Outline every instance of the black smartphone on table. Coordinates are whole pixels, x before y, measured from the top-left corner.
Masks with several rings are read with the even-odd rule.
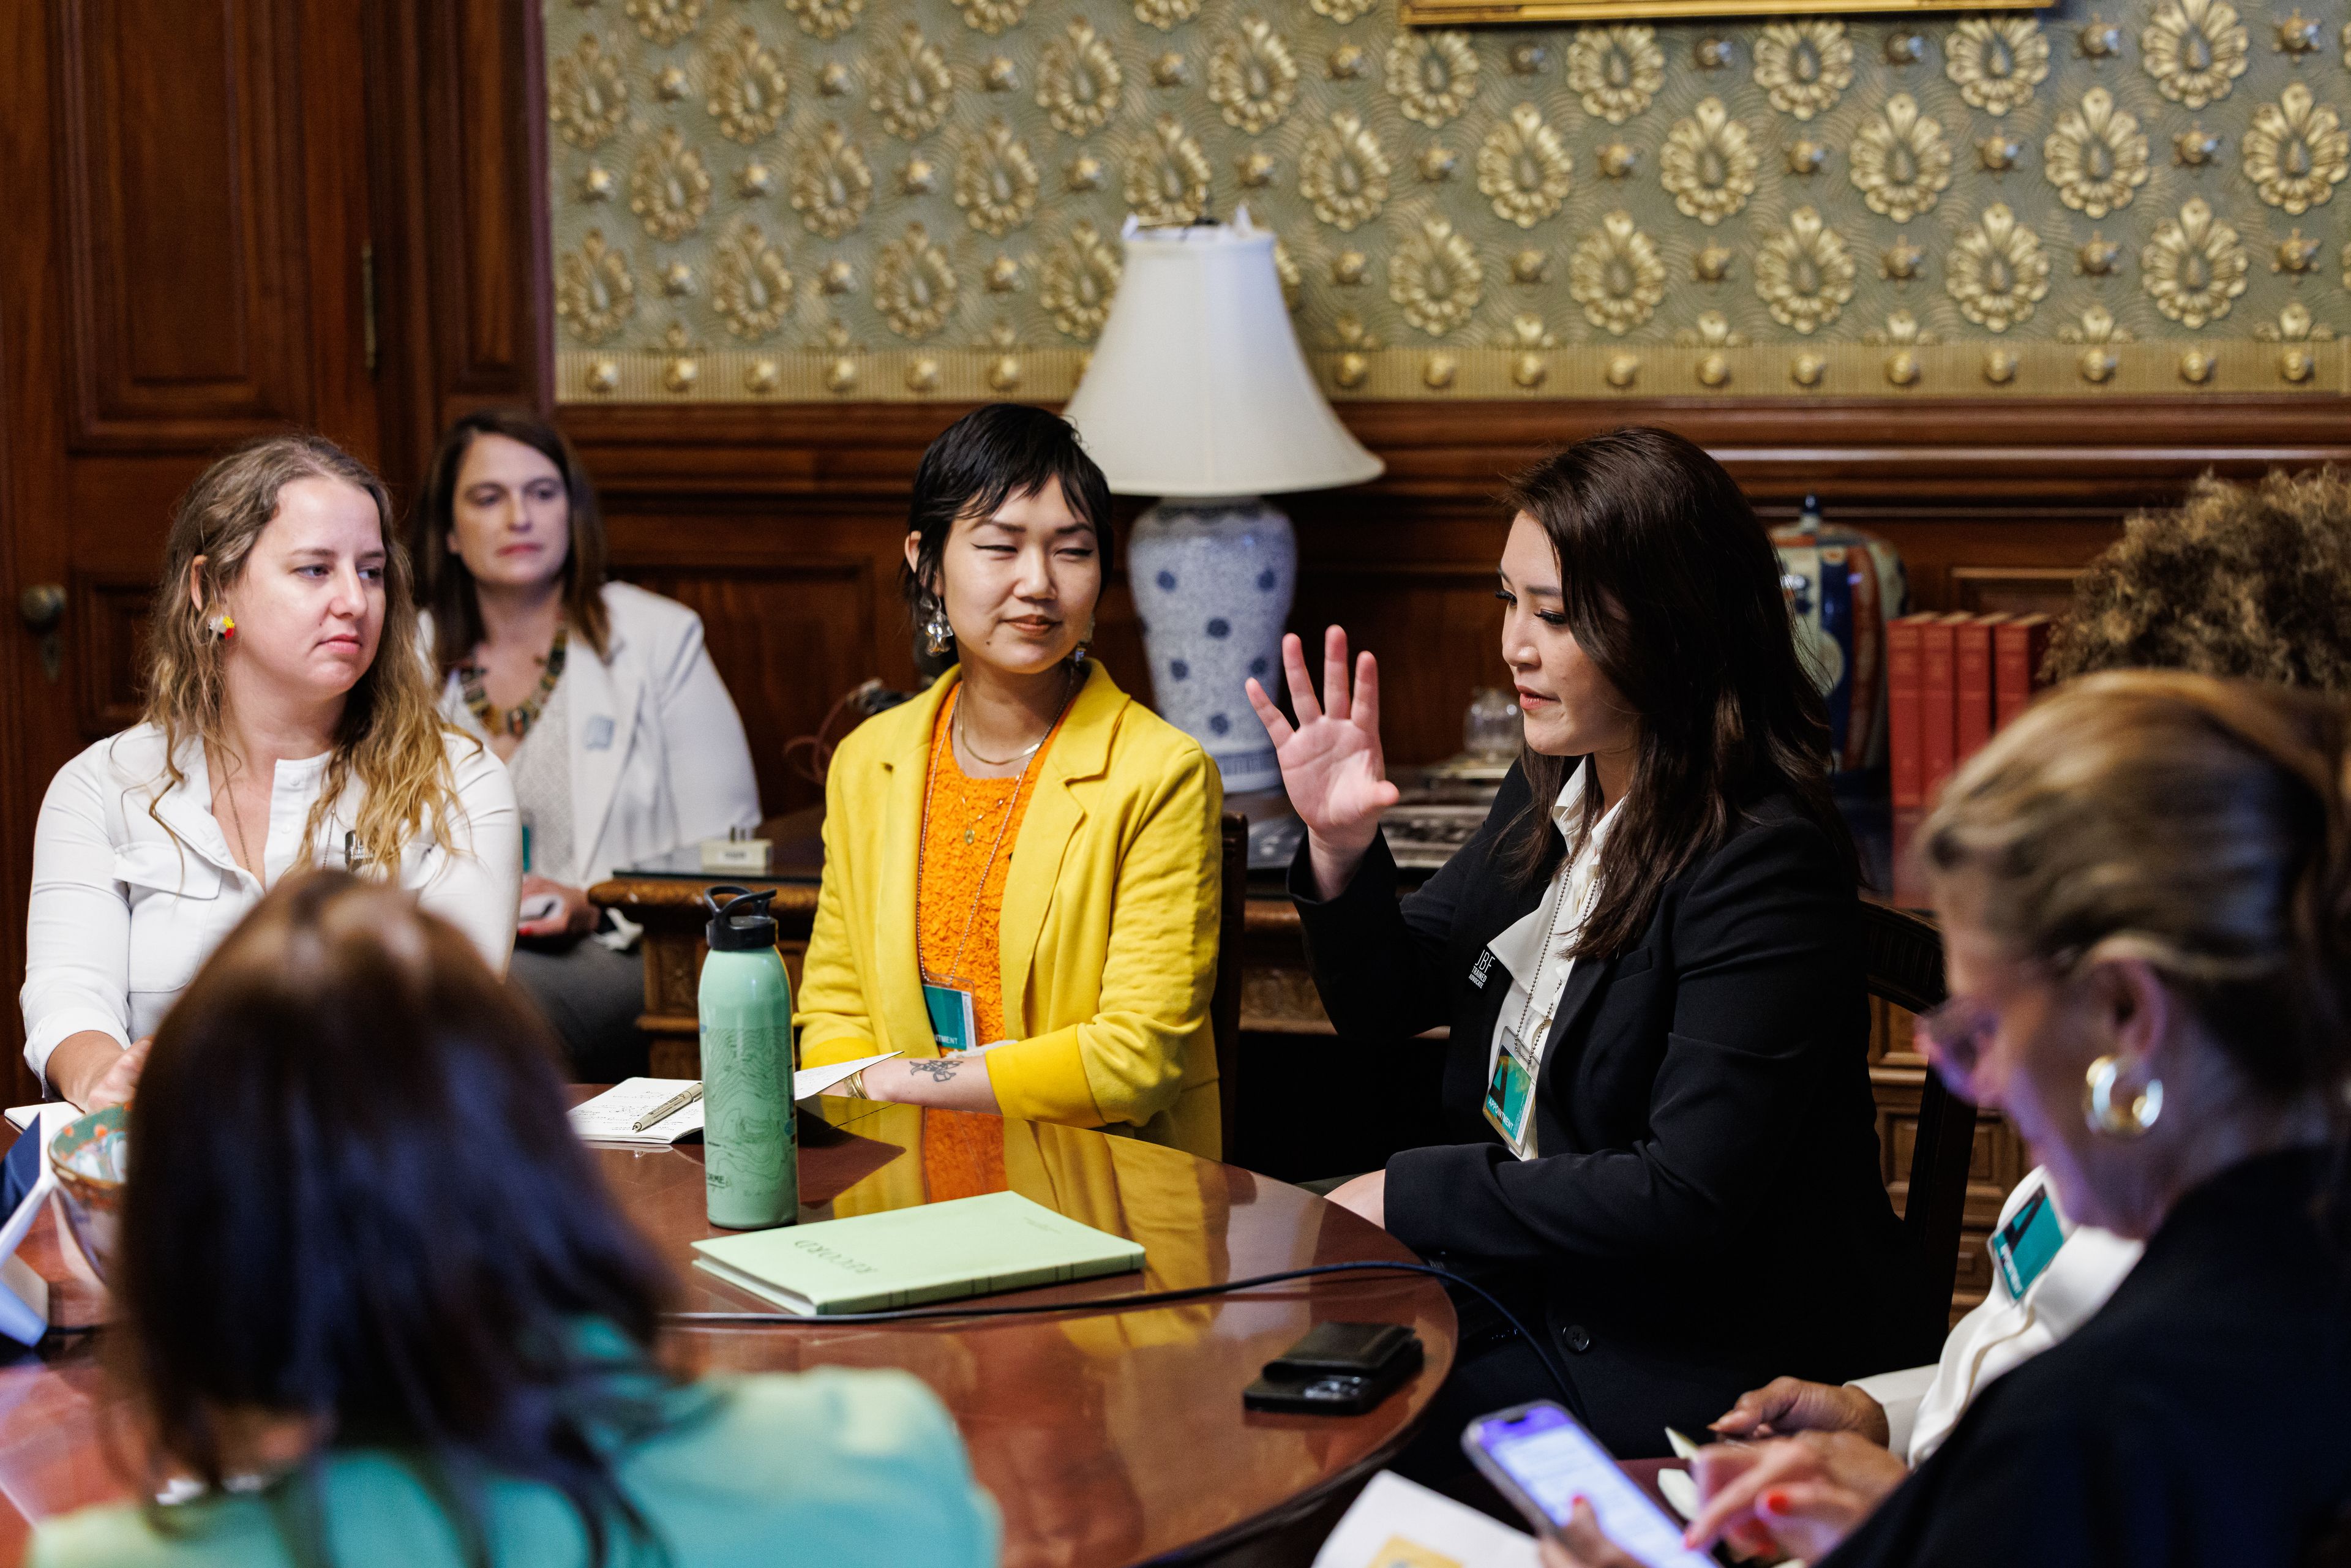
[[[1328,1415],[1353,1415],[1369,1412],[1420,1368],[1424,1351],[1416,1333],[1401,1324],[1332,1322],[1320,1323],[1277,1359],[1263,1365],[1261,1376],[1243,1391],[1246,1409]]]

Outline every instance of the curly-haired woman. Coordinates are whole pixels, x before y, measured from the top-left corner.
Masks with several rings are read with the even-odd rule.
[[[2126,537],[2092,562],[2077,582],[2074,601],[2054,632],[2042,674],[2053,684],[2108,668],[2166,668],[2341,693],[2351,692],[2351,477],[2330,468],[2293,475],[2276,471],[2256,485],[2237,485],[2205,476],[2178,509],[2135,514],[2126,523]]]

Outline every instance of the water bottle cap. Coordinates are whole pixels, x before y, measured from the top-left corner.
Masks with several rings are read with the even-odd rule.
[[[707,942],[713,952],[752,951],[774,947],[778,940],[778,923],[767,907],[778,891],[772,888],[755,893],[737,885],[723,884],[706,888],[702,898],[714,914],[707,926]]]

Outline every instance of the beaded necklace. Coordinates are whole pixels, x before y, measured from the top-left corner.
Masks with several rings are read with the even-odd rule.
[[[560,680],[567,656],[568,629],[559,626],[549,651],[543,663],[542,674],[533,692],[520,705],[501,710],[489,700],[486,688],[486,670],[479,664],[468,661],[455,671],[461,683],[461,694],[465,706],[489,735],[506,734],[520,741],[536,723]]]

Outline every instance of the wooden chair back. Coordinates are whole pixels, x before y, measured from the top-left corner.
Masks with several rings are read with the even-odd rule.
[[[1222,873],[1217,970],[1211,1002],[1211,1019],[1218,1077],[1222,1150],[1228,1159],[1235,1143],[1238,1092],[1242,980],[1241,949],[1248,873],[1248,821],[1243,815],[1228,812],[1222,816],[1220,843]]]
[[[1950,1094],[1932,1070],[1927,1071],[1922,1086],[1903,1220],[1914,1285],[1897,1326],[1905,1360],[1911,1364],[1935,1361],[1947,1336],[1973,1149],[1977,1107]],[[1947,998],[1939,931],[1931,922],[1917,915],[1866,902],[1863,904],[1866,984],[1871,995],[1917,1015],[1929,1010]]]

